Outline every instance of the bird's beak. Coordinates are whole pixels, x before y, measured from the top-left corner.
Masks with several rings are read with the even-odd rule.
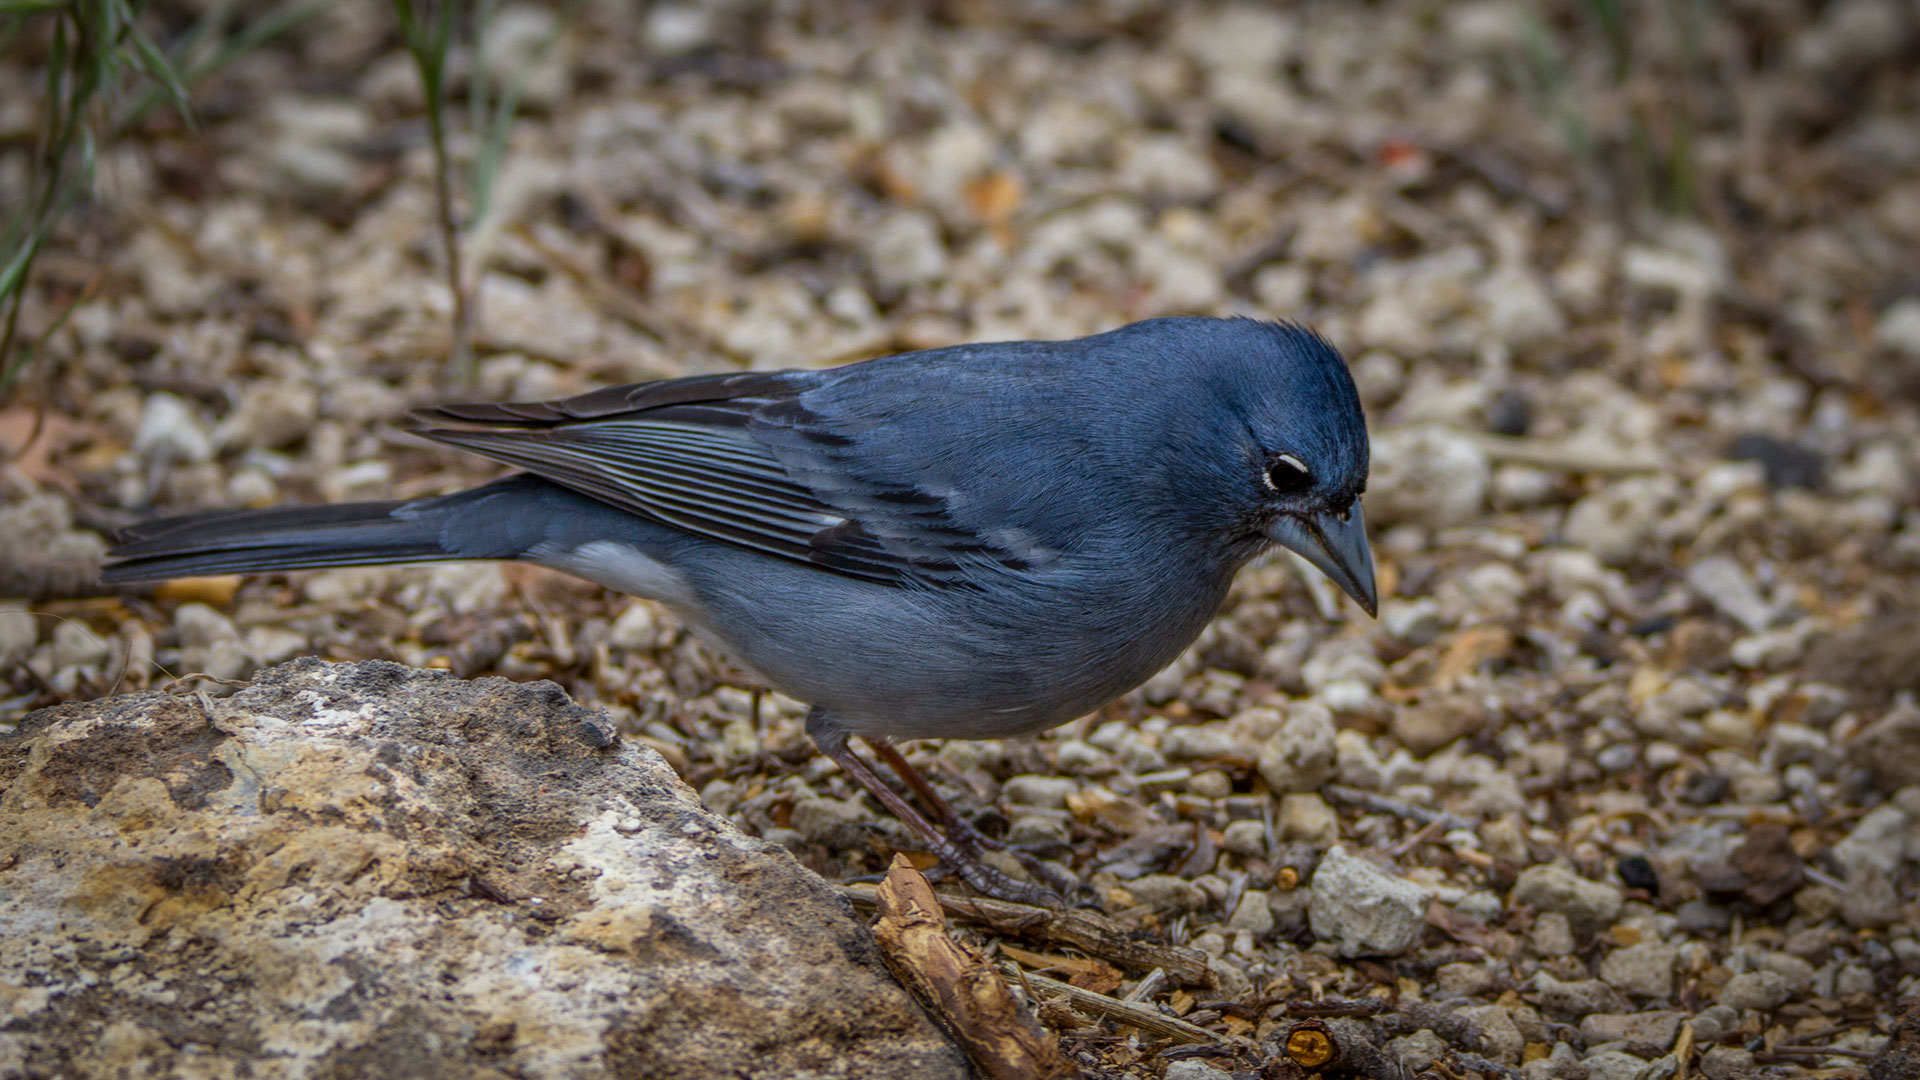
[[[1361,606],[1371,616],[1377,616],[1377,597],[1374,567],[1360,502],[1356,499],[1345,514],[1279,515],[1269,528],[1268,535],[1277,543],[1298,554],[1320,570]]]

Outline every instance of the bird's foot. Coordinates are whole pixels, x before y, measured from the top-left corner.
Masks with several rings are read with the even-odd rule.
[[[1067,907],[1061,895],[1041,884],[1019,880],[980,859],[975,855],[954,845],[947,850],[934,852],[944,865],[975,891],[990,898],[1058,911]]]
[[[1090,890],[1082,881],[1058,865],[1030,852],[1011,846],[1009,851],[1036,881],[1063,897],[1072,898]]]
[[[1006,844],[985,835],[955,810],[897,748],[883,738],[867,737],[866,741],[878,759],[890,767],[931,812],[948,839],[957,844],[974,850],[999,851],[1005,850]]]
[[[987,897],[1057,910],[1066,907],[1059,894],[1041,885],[1020,881],[981,860],[979,849],[995,850],[1002,845],[985,837],[959,817],[885,739],[868,738],[877,756],[895,770],[915,793],[922,797],[952,832],[944,833],[887,784],[851,748],[844,729],[837,726],[826,712],[816,707],[809,714],[807,729],[817,746],[909,828],[938,860],[974,889]]]
[[[947,838],[959,846],[975,851],[989,851],[996,852],[1008,850],[1008,845],[981,832],[971,822],[953,812],[950,817],[945,817],[940,823]]]

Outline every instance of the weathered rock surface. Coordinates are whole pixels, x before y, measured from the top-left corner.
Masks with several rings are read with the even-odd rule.
[[[833,890],[774,846],[745,836],[705,809],[653,752],[618,742],[603,721],[547,683],[470,682],[381,662],[337,666],[305,659],[263,672],[250,687],[222,701],[143,693],[40,711],[0,744],[0,1076],[498,1077],[965,1077],[964,1058],[885,971],[874,945]]]

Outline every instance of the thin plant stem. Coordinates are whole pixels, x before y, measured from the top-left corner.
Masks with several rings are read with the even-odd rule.
[[[434,5],[432,27],[425,26],[416,14],[413,0],[392,0],[404,38],[420,72],[434,166],[435,201],[445,267],[453,308],[453,325],[449,361],[461,380],[471,382],[476,374],[472,346],[472,313],[461,253],[460,226],[454,211],[452,172],[446,129],[446,62],[452,43],[454,0],[440,0]]]
[[[443,116],[438,108],[430,108],[428,115],[435,167],[435,190],[443,252],[453,307],[453,328],[450,360],[464,381],[472,381],[473,363],[471,314],[461,255],[460,230],[454,216],[451,183],[451,166],[448,158]]]

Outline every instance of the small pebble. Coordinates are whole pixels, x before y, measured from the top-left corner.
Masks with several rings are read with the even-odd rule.
[[[1200,1061],[1188,1059],[1171,1062],[1163,1073],[1165,1080],[1233,1080],[1233,1075]]]
[[[1696,1045],[1711,1046],[1739,1025],[1739,1014],[1725,1004],[1714,1004],[1695,1014],[1692,1020]]]
[[[1331,777],[1335,759],[1335,730],[1331,713],[1323,707],[1310,703],[1300,703],[1289,709],[1279,731],[1261,749],[1257,765],[1261,777],[1274,792],[1281,794],[1315,791]]]
[[[1550,1016],[1575,1020],[1594,1014],[1623,1012],[1623,1001],[1617,993],[1605,983],[1596,979],[1582,979],[1563,982],[1542,971],[1536,978],[1535,988],[1541,1010]]]
[[[1598,975],[1608,984],[1626,993],[1644,998],[1665,999],[1672,993],[1675,950],[1670,946],[1655,942],[1644,942],[1612,951],[1601,958]]]
[[[1470,523],[1482,513],[1493,472],[1485,453],[1475,442],[1437,426],[1391,430],[1375,438],[1367,504],[1369,519],[1381,526],[1407,522],[1442,528]]]
[[[84,623],[74,619],[62,619],[55,625],[51,638],[52,649],[51,658],[57,668],[69,668],[103,664],[112,656],[114,645]]]
[[[1530,939],[1535,953],[1544,958],[1567,955],[1572,953],[1577,945],[1571,922],[1566,915],[1559,912],[1550,911],[1536,916],[1530,932]]]
[[[1588,1072],[1588,1080],[1638,1080],[1648,1065],[1647,1060],[1620,1050],[1604,1050],[1587,1055],[1583,1060]]]
[[[1567,1042],[1555,1042],[1547,1056],[1526,1062],[1520,1070],[1525,1080],[1588,1080],[1588,1071],[1578,1055]]]
[[[1681,1024],[1686,1018],[1685,1014],[1672,1010],[1655,1010],[1646,1012],[1617,1014],[1593,1014],[1582,1019],[1579,1025],[1582,1036],[1590,1046],[1608,1043],[1623,1043],[1628,1052],[1647,1057],[1659,1056],[1673,1045]]]
[[[1435,973],[1437,984],[1444,995],[1452,997],[1478,996],[1493,987],[1495,980],[1493,975],[1484,964],[1461,962],[1442,965]]]
[[[1309,921],[1309,911],[1312,895],[1308,888],[1295,888],[1288,890],[1273,890],[1266,894],[1269,911],[1273,918],[1274,932],[1281,935],[1292,936],[1307,928]]]
[[[1386,599],[1380,606],[1381,628],[1385,633],[1411,647],[1417,647],[1428,644],[1438,636],[1441,626],[1439,607],[1430,597],[1411,599]]]
[[[1281,841],[1300,841],[1316,847],[1326,847],[1339,838],[1339,817],[1317,793],[1283,795],[1276,823],[1276,831]]]
[[[148,461],[164,464],[203,462],[213,458],[214,440],[185,401],[170,393],[156,392],[147,395],[139,429],[133,440],[133,449]]]
[[[1023,775],[1010,778],[1002,787],[1001,795],[1008,803],[1050,809],[1062,809],[1066,807],[1068,797],[1079,790],[1079,783],[1072,778],[1040,775]]]
[[[1257,938],[1263,938],[1272,932],[1275,926],[1275,920],[1268,903],[1268,897],[1263,891],[1250,889],[1244,892],[1225,925],[1230,930],[1250,932]]]
[[[1754,1075],[1755,1056],[1752,1052],[1743,1048],[1726,1046],[1713,1046],[1706,1050],[1700,1061],[1700,1071],[1710,1080],[1741,1080]]]
[[[1527,1040],[1516,1019],[1516,1010],[1500,1004],[1471,1004],[1458,1007],[1459,1014],[1474,1025],[1483,1035],[1485,1054],[1499,1063],[1517,1065],[1524,1051]]]
[[[1624,899],[1618,888],[1607,883],[1590,881],[1555,863],[1529,867],[1521,873],[1512,891],[1510,903],[1564,914],[1577,929],[1590,933],[1611,924],[1620,911]]]
[[[1430,893],[1416,884],[1384,872],[1368,861],[1348,854],[1343,846],[1332,846],[1316,870],[1312,882],[1311,925],[1317,938],[1332,942],[1341,956],[1405,953],[1418,943],[1425,929],[1424,917]]]
[[[1793,983],[1787,978],[1774,971],[1750,971],[1733,976],[1720,991],[1719,1003],[1736,1010],[1754,1010],[1769,1012],[1784,1004],[1794,996]]]
[[[1205,892],[1192,882],[1172,875],[1156,874],[1141,877],[1127,883],[1125,887],[1138,903],[1159,911],[1171,913],[1197,910],[1207,905],[1209,899]]]
[[[889,217],[869,234],[867,254],[874,281],[884,290],[896,291],[937,280],[946,270],[948,263],[947,252],[935,219],[926,213],[904,211]]]
[[[1060,816],[1034,813],[1015,816],[1009,824],[1006,842],[1016,847],[1027,848],[1040,848],[1065,845],[1071,843],[1072,835],[1068,823]]]
[[[1407,706],[1396,711],[1390,730],[1394,737],[1416,755],[1424,757],[1479,729],[1489,721],[1484,708],[1465,695],[1448,695],[1428,702]]]
[[[1221,847],[1225,850],[1243,856],[1260,856],[1267,852],[1267,830],[1263,822],[1252,820],[1239,820],[1228,823],[1222,833]]]
[[[1392,1039],[1387,1046],[1388,1052],[1396,1056],[1408,1073],[1416,1074],[1425,1071],[1436,1061],[1445,1057],[1450,1051],[1449,1045],[1430,1029],[1420,1029],[1412,1034]]]
[[[1655,549],[1653,538],[1660,517],[1672,500],[1671,481],[1636,478],[1617,482],[1577,502],[1567,515],[1565,529],[1568,541],[1586,549],[1608,566],[1626,566],[1651,556]]]
[[[38,626],[36,617],[24,610],[0,605],[0,667],[4,667],[25,656],[38,642]]]
[[[807,841],[834,847],[846,847],[856,845],[874,820],[874,815],[860,801],[808,796],[795,802],[792,817],[793,826]]]
[[[1643,855],[1629,855],[1621,858],[1616,865],[1616,872],[1623,884],[1630,888],[1658,894],[1660,887],[1660,882],[1658,874],[1652,863]]]
[[[1734,914],[1715,903],[1710,903],[1704,899],[1691,899],[1681,905],[1674,913],[1678,919],[1676,925],[1682,934],[1723,934],[1734,922]]]
[[[1204,798],[1215,799],[1223,799],[1233,792],[1231,777],[1221,770],[1214,769],[1193,774],[1186,784],[1188,790]]]

